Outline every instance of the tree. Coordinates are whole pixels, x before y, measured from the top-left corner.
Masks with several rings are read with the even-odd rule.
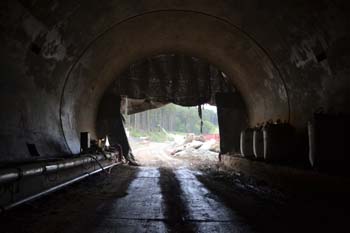
[[[185,133],[193,133],[200,134],[200,119],[198,115],[198,107],[184,107],[172,104],[169,104],[161,108],[151,110],[144,112],[139,113],[131,115],[132,123],[127,127],[134,127],[134,129],[145,131],[159,131],[159,126],[163,128],[168,131],[175,131]],[[203,123],[203,133],[207,134],[217,132],[218,125],[217,120],[217,114],[211,110],[206,109],[202,111]]]

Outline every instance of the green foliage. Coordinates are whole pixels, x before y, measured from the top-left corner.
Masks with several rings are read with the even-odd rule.
[[[149,138],[151,141],[160,142],[168,141],[173,140],[173,138],[167,134],[163,132],[149,132]]]
[[[207,120],[203,121],[203,134],[211,134],[216,133],[216,131],[217,127],[209,121],[205,121]]]
[[[140,138],[138,137],[143,137],[145,136],[144,132],[143,132],[139,130],[134,128],[130,128],[129,131],[130,136]]]
[[[148,132],[132,128],[128,130],[130,131],[129,132],[132,137],[138,138],[143,137],[147,137],[150,141],[159,142],[163,142],[171,140],[173,140],[173,138],[169,135],[162,131],[152,131]]]
[[[173,132],[190,133],[200,134],[200,119],[198,113],[198,107],[183,107],[173,104],[169,104],[161,108],[148,111],[132,115],[128,122],[128,128],[132,128],[137,129],[140,131],[149,132],[154,132],[153,135],[155,139],[163,138],[162,135],[155,134],[155,132],[159,132],[163,129],[169,132]],[[203,133],[205,134],[218,133],[217,113],[211,110],[206,109],[202,111],[203,121]]]

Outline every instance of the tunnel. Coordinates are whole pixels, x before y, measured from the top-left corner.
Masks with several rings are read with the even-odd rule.
[[[0,3],[0,84],[1,109],[0,118],[0,228],[4,233],[19,232],[347,232],[349,184],[349,168],[350,88],[349,3],[345,0],[293,0],[279,1],[239,0],[165,1],[85,0],[64,1],[52,0],[5,0]],[[197,153],[187,160],[179,157],[161,142],[145,146],[143,138],[135,145],[129,133],[130,115],[160,110],[172,105],[196,109],[200,130],[190,141],[204,141],[199,147],[189,143],[180,147],[195,146]],[[197,150],[211,135],[203,135],[203,112],[207,105],[214,107],[218,126],[218,147],[209,161],[204,160],[204,150]],[[169,136],[171,127],[166,129],[148,114],[145,121],[154,121],[158,131]],[[161,159],[156,164],[149,163],[155,157]],[[191,121],[183,116],[181,122]]]

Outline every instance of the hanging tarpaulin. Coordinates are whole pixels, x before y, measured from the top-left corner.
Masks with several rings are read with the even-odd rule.
[[[200,134],[203,134],[203,126],[202,111],[202,105],[198,105],[198,113],[200,120]]]

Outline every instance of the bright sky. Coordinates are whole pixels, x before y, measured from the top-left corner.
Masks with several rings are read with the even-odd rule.
[[[218,107],[214,106],[208,104],[204,104],[204,109],[213,110],[211,111],[217,112],[217,108]]]

